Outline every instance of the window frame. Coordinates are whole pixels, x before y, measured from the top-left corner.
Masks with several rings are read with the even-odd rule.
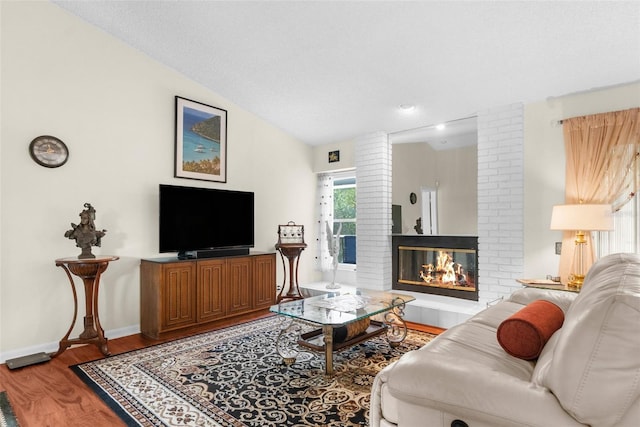
[[[356,246],[357,244],[357,184],[356,171],[355,170],[344,171],[332,173],[333,181],[332,193],[334,196],[333,216],[332,231],[336,229],[336,224],[339,223],[345,224],[350,223],[356,224]],[[356,193],[355,195],[354,218],[337,218],[335,214],[335,193],[336,189],[347,189],[350,188],[354,188]],[[357,264],[357,255],[354,263],[346,263],[339,261],[338,265],[338,269],[341,270],[355,271]],[[341,258],[344,259],[344,239],[345,235],[341,232],[340,236]],[[345,184],[336,185],[336,183],[342,181],[353,181]]]
[[[610,254],[624,252],[640,253],[640,198],[634,197],[617,211],[613,213],[614,223],[614,230],[610,231],[598,231],[593,234],[593,239],[596,257],[599,258]]]

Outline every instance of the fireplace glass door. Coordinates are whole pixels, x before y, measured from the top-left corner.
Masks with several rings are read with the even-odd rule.
[[[412,241],[411,244],[399,244],[395,246],[395,268],[396,272],[394,288],[426,293],[430,293],[474,300],[478,300],[477,277],[477,248],[468,248],[468,245],[434,246],[423,246]]]

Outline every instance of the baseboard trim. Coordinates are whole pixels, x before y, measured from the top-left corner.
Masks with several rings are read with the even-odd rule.
[[[9,360],[26,356],[38,353],[49,353],[57,351],[59,345],[59,341],[51,342],[9,351],[0,353],[0,363],[6,363],[6,360]],[[140,325],[138,324],[121,328],[105,331],[105,336],[109,339],[113,339],[140,333]]]

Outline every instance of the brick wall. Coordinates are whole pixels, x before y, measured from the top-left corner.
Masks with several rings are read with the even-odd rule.
[[[524,108],[522,104],[513,104],[480,112],[478,116],[478,217],[480,302],[486,302],[510,295],[513,291],[521,287],[515,280],[523,277],[524,263]]]
[[[380,290],[391,288],[391,200],[392,184],[391,164],[392,150],[387,134],[381,132],[364,136],[356,139],[355,149],[357,192],[357,286]]]
[[[479,296],[481,305],[502,297],[506,297],[521,287],[515,280],[523,277],[524,261],[524,110],[523,104],[515,104],[478,112],[478,226],[479,248]],[[374,289],[391,289],[391,178],[392,150],[386,133],[375,133],[357,139],[355,150],[358,200],[357,207],[357,280],[358,286]]]

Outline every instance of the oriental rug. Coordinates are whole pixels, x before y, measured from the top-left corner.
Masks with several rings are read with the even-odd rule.
[[[374,377],[379,371],[407,351],[419,348],[432,339],[434,335],[410,330],[405,341],[396,347],[391,347],[384,336],[379,336],[334,354],[334,376],[324,375],[324,355],[301,347],[294,363],[287,366],[277,352],[275,343],[283,323],[283,318],[274,316],[70,367],[130,426],[212,426],[216,427],[265,426],[368,426],[370,392]]]

